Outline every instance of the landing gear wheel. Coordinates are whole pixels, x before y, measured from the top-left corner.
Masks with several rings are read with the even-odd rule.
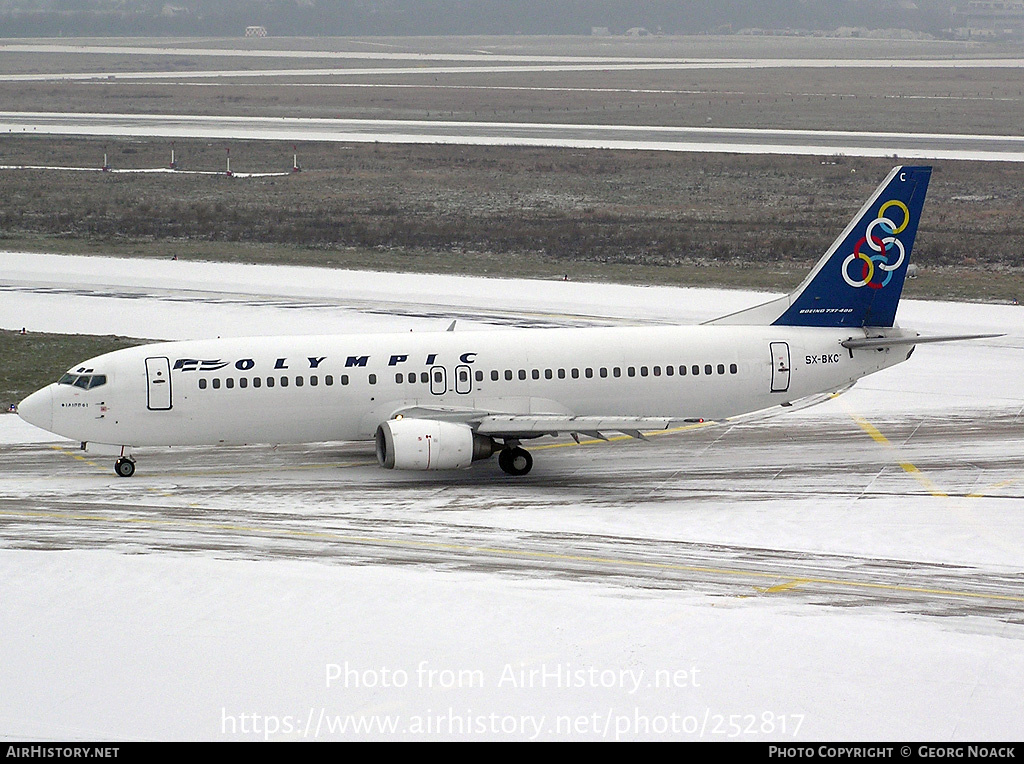
[[[505,473],[516,476],[527,474],[531,470],[533,463],[533,459],[530,453],[521,447],[506,448],[499,452],[498,459],[499,466]]]
[[[132,477],[135,471],[135,464],[133,460],[121,457],[115,463],[114,468],[117,475],[121,477]]]

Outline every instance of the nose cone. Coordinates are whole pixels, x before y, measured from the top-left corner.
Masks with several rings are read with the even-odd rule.
[[[53,401],[52,386],[48,386],[28,396],[28,397],[18,404],[17,413],[22,419],[33,425],[48,431],[52,431],[53,409]]]

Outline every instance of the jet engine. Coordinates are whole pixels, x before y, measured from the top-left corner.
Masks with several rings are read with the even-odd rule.
[[[474,433],[468,425],[427,419],[402,418],[389,420],[379,425],[375,434],[376,453],[380,466],[390,469],[425,470],[441,470],[466,468],[475,460],[488,458],[502,447],[492,438]]]

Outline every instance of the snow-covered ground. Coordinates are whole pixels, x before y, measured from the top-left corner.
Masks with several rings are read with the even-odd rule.
[[[287,559],[245,560],[181,553],[126,554],[112,549],[77,550],[56,536],[53,551],[0,548],[0,739],[465,739],[1018,740],[1024,733],[1024,627],[998,618],[913,616],[880,607],[830,608],[776,594],[727,597],[540,575],[517,577],[476,570]],[[445,328],[453,316],[467,332],[491,324],[697,322],[768,298],[745,292],[351,272],[294,268],[0,253],[0,327],[59,332],[114,333],[156,338]],[[1010,454],[1001,468],[1002,487],[983,500],[900,496],[901,479],[921,492],[912,475],[897,470],[892,497],[862,502],[825,493],[790,504],[777,498],[755,510],[719,497],[658,505],[657,513],[630,518],[631,507],[572,507],[572,489],[552,489],[550,505],[564,511],[559,519],[544,518],[533,488],[529,511],[502,514],[502,507],[444,506],[469,523],[477,510],[490,526],[613,532],[708,542],[755,543],[775,549],[818,549],[969,566],[1019,577],[1024,564],[1023,454]],[[1014,418],[1024,426],[1024,307],[905,301],[899,323],[927,333],[1005,332],[995,340],[919,347],[911,361],[872,377],[838,399],[774,424],[896,420],[910,412],[936,418]],[[400,478],[374,499],[398,517],[429,517],[432,507],[415,505]],[[54,440],[13,416],[0,416],[0,450]],[[0,526],[28,522],[3,499],[23,495],[17,473],[0,478]],[[62,484],[27,472],[19,479],[51,495]],[[863,449],[890,448],[863,435]]]

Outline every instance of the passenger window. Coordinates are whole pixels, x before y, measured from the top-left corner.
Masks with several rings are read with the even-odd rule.
[[[717,367],[717,373],[720,374],[725,374],[725,365],[723,364],[718,364]]]
[[[287,387],[289,383],[288,377],[284,376],[280,377],[280,386],[283,387]]]
[[[627,376],[630,377],[635,377],[636,375],[636,371],[635,367],[629,366],[631,367],[627,367]]]
[[[704,372],[706,375],[710,375],[714,372],[713,371],[712,365],[708,364],[707,363],[704,367]]]
[[[737,364],[733,363],[734,364],[730,364],[730,369],[729,369],[731,374],[737,374],[738,372],[738,368]]]
[[[229,389],[233,389],[234,387],[234,379],[232,378],[227,378],[225,382],[225,386]]]
[[[429,376],[428,372],[423,371],[425,372],[421,372],[420,377],[420,382],[423,383],[427,383],[429,380]]]
[[[494,381],[498,381],[500,376],[498,371],[496,370],[492,370],[490,374],[491,380]]]
[[[273,388],[275,384],[275,381],[273,377],[268,377],[266,380],[266,386],[269,388]]]
[[[262,383],[262,378],[256,377],[254,377],[252,381],[253,383],[253,387],[256,388],[260,388]]]
[[[642,377],[644,377],[648,376],[648,367],[644,366],[640,367],[640,373]]]
[[[579,377],[579,369],[577,368],[572,368],[570,374],[573,379],[578,379]]]
[[[533,369],[531,372],[531,377],[535,380],[539,380],[540,376],[540,373],[538,369]]]
[[[506,369],[504,375],[506,380],[512,380],[513,378],[513,374],[512,370]]]
[[[661,375],[661,367],[659,366],[654,366],[652,370],[653,371],[653,375],[657,377]]]
[[[417,379],[417,374],[413,372],[409,372],[407,378],[409,383],[415,383]]]
[[[679,375],[682,376],[686,376],[687,372],[687,367],[684,365],[680,365],[679,368]]]
[[[347,374],[343,374],[342,376],[341,374],[340,381],[341,385],[347,386],[349,383],[349,377]]]
[[[559,368],[557,371],[557,375],[558,379],[565,379],[566,377],[566,373],[564,368]]]
[[[310,379],[309,380],[311,386],[318,386],[318,377],[315,375],[311,375]]]
[[[587,367],[584,373],[586,378],[588,378],[588,379],[593,377],[593,369],[589,367]]]
[[[699,375],[700,371],[700,369],[699,365],[694,365],[691,367],[691,371],[694,376]]]
[[[665,372],[666,376],[673,376],[674,374],[674,367],[672,366],[669,366],[665,367]]]
[[[396,383],[397,383],[401,384],[404,380],[404,375],[401,373],[396,373],[395,378]]]
[[[247,388],[248,386],[248,379],[243,377],[239,379],[239,387],[242,388]]]
[[[521,380],[526,380],[527,376],[526,372],[523,368],[518,371],[518,378]]]
[[[295,380],[296,387],[297,386],[303,386],[304,382],[304,378],[301,376],[297,376]]]
[[[334,380],[333,375],[326,375],[325,378],[325,384],[328,386],[333,386]]]
[[[213,389],[219,389],[221,386],[221,382],[219,378],[214,378],[212,381],[212,385]]]
[[[549,369],[545,369],[544,373],[545,379],[549,380],[553,378],[553,373],[552,369],[548,368]]]
[[[606,378],[608,375],[608,369],[605,367],[601,367],[599,371],[599,374],[601,378]]]
[[[369,384],[374,386],[377,382],[377,378],[376,374],[369,374],[368,379]]]
[[[484,379],[484,374],[482,371],[478,370],[475,373],[475,378],[477,382],[483,381]]]
[[[621,377],[621,368],[619,367],[613,367],[613,376],[617,378]]]
[[[200,378],[198,381],[198,385],[199,389],[206,389],[207,387],[207,380],[204,378]]]

